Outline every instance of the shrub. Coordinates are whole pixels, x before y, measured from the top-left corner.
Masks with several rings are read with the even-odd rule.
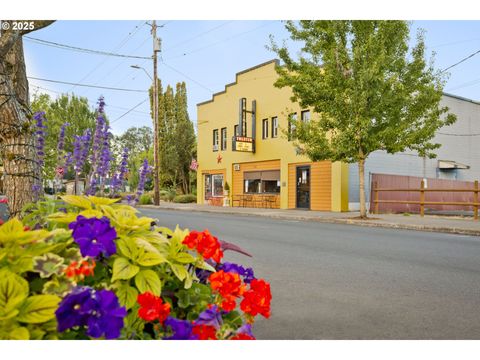
[[[160,190],[160,200],[169,202],[173,201],[176,195],[176,194],[175,190],[169,189],[162,189],[164,190]]]
[[[197,199],[197,198],[195,195],[191,194],[186,194],[184,195],[180,195],[176,196],[173,200],[173,202],[178,203],[195,203]]]
[[[151,195],[149,194],[142,194],[139,199],[139,204],[142,205],[153,204],[153,200]]]
[[[130,206],[116,203],[119,199],[67,195],[62,197],[63,202],[49,200],[29,206],[22,222],[15,218],[0,226],[0,292],[3,296],[0,305],[0,339],[201,339],[253,339],[252,326],[257,315],[270,316],[271,286],[262,279],[255,279],[253,269],[222,261],[225,250],[243,251],[232,244],[221,242],[206,230],[202,232],[182,230],[178,227],[174,230],[152,225],[153,219],[137,216],[138,211]]]

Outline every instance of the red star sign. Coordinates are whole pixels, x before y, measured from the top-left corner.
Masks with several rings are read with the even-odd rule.
[[[220,164],[222,160],[222,157],[220,153],[217,158],[217,163]]]

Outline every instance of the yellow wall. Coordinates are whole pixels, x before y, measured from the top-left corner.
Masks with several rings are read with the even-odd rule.
[[[300,120],[300,111],[305,109],[300,108],[299,104],[289,101],[292,94],[289,88],[280,89],[272,86],[278,76],[275,70],[276,62],[273,60],[236,74],[236,82],[226,86],[224,91],[213,95],[213,101],[207,101],[197,105],[198,150],[199,175],[203,170],[226,169],[226,180],[232,188],[232,172],[234,163],[259,162],[280,159],[281,181],[280,208],[289,208],[289,168],[288,164],[292,163],[311,162],[307,157],[297,155],[294,147],[283,132],[288,127],[287,118],[290,113],[297,112]],[[256,153],[248,153],[232,151],[232,137],[234,133],[234,125],[238,124],[238,114],[239,100],[244,96],[247,100],[247,110],[251,109],[251,100],[256,100],[257,111],[256,122]],[[332,171],[330,182],[331,209],[335,211],[348,211],[348,188],[345,196],[344,182],[348,180],[348,167],[341,166]],[[222,127],[227,127],[227,151],[212,151],[212,134],[214,129],[218,129],[220,135]],[[198,176],[197,181],[197,203],[203,203],[203,176]],[[274,116],[278,117],[279,129],[277,138],[271,138],[271,120]],[[269,135],[267,139],[262,139],[262,121],[265,117],[269,119]],[[251,115],[247,113],[247,136],[251,137]],[[219,154],[223,157],[221,163],[216,162]],[[347,208],[342,205],[346,200]],[[315,116],[311,110],[311,117]]]

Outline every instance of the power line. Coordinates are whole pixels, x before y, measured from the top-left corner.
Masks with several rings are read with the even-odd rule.
[[[195,80],[190,77],[182,72],[174,68],[166,63],[162,60],[162,64],[163,64],[172,70],[183,76],[208,91],[213,94],[213,92],[211,89]]]
[[[231,20],[214,27],[208,30],[197,35],[186,40],[176,44],[164,50],[165,51],[170,51],[170,50],[178,47],[187,43],[200,37],[216,30],[219,28],[220,28],[233,22],[233,20]]]
[[[446,91],[451,91],[459,89],[466,87],[468,87],[480,83],[480,79],[477,79],[461,84],[458,86],[451,88],[447,89]]]
[[[146,99],[144,100],[126,112],[116,119],[111,122],[111,124],[112,124],[128,114],[147,101],[149,99]]]
[[[456,63],[446,68],[441,71],[442,73],[458,65],[471,58],[477,54],[480,53],[480,50],[477,50],[477,51],[462,59]]]
[[[40,86],[34,84],[30,84],[30,86],[35,87],[35,88],[51,92],[56,94],[63,95],[67,95],[68,97],[68,94],[64,93],[54,90]],[[122,110],[129,110],[128,108],[110,104],[111,103],[109,103],[105,105],[109,108],[114,108]],[[150,115],[150,113],[144,111],[134,110],[136,111],[131,111],[139,114]]]
[[[149,92],[145,90],[135,89],[118,88],[114,87],[99,86],[88,84],[75,83],[56,80],[38,78],[34,77],[27,77],[30,79],[48,82],[64,84],[77,86],[102,89],[119,91],[134,92],[139,92],[146,93]]]
[[[168,60],[174,59],[189,55],[217,45],[224,42],[255,31],[268,25],[270,25],[274,23],[274,21],[269,21],[261,25],[250,30],[239,33],[236,34],[225,39],[219,41],[191,51],[189,52],[184,53],[180,55],[169,58]]]
[[[151,57],[140,56],[114,53],[98,50],[89,49],[72,46],[49,41],[28,36],[22,36],[32,42],[40,44],[57,48],[66,49],[79,52],[99,55],[106,56],[110,56],[127,58],[144,59],[151,59]]]

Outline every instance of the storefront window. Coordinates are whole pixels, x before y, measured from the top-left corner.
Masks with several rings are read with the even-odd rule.
[[[219,197],[224,195],[223,184],[223,176],[222,174],[218,174],[214,175],[206,174],[205,177],[205,200],[207,200],[211,198],[212,197]]]
[[[280,170],[269,170],[267,171],[245,172],[244,175],[244,192],[247,193],[261,194],[262,193],[276,194],[280,193]]]

